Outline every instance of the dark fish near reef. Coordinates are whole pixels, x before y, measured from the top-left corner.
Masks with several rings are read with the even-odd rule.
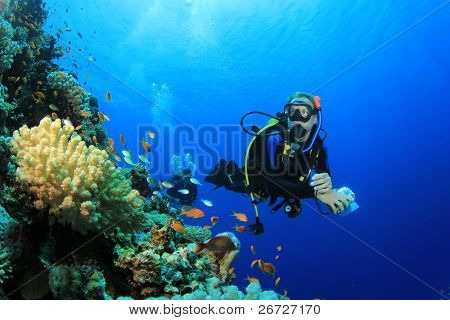
[[[235,250],[237,249],[235,245],[229,236],[223,235],[219,235],[211,239],[204,243],[196,243],[195,246],[195,252],[198,253],[204,253],[208,252],[217,253],[224,253]]]
[[[218,216],[214,216],[210,218],[210,220],[213,225],[217,224],[218,220],[219,222],[219,218]]]

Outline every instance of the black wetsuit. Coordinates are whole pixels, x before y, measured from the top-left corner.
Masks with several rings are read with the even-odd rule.
[[[234,161],[229,162],[222,160],[205,180],[214,184],[218,187],[224,187],[229,190],[241,193],[253,193],[263,199],[270,198],[270,204],[274,204],[278,197],[287,198],[294,197],[298,199],[311,198],[315,197],[314,188],[309,185],[311,176],[311,168],[317,173],[330,173],[326,150],[323,145],[323,140],[318,136],[311,149],[304,154],[301,150],[310,144],[311,137],[290,157],[284,154],[285,143],[290,144],[291,138],[284,135],[286,131],[283,126],[277,125],[263,134],[256,137],[249,150],[248,164],[249,186],[245,188],[245,168],[239,169]]]
[[[290,156],[283,154],[285,143],[281,135],[269,136],[266,140],[266,148],[270,163],[266,163],[265,168],[266,172],[262,172],[263,177],[267,180],[269,192],[271,196],[293,196],[300,199],[315,197],[314,187],[309,186],[312,168],[316,173],[326,173],[330,174],[327,158],[326,150],[323,145],[321,138],[317,138],[313,146],[310,151],[304,153],[300,151],[310,143],[310,140],[301,145],[299,150]]]

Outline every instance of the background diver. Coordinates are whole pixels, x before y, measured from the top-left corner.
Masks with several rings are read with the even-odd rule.
[[[245,114],[241,120],[241,125],[244,131],[253,136],[247,150],[243,168],[239,168],[234,161],[220,160],[205,181],[215,184],[216,188],[223,187],[229,190],[250,195],[256,214],[256,223],[249,226],[252,232],[259,234],[264,231],[263,225],[260,220],[257,205],[269,198],[273,213],[283,207],[290,218],[297,217],[301,211],[301,199],[312,198],[327,205],[333,213],[338,214],[344,212],[354,202],[354,195],[348,188],[334,189],[327,160],[327,155],[323,142],[326,137],[326,133],[322,128],[322,112],[319,98],[307,93],[296,92],[288,101],[284,108],[283,113],[278,113],[276,117],[266,113],[255,111]],[[260,114],[272,118],[268,125],[263,128],[252,126],[251,131],[244,127],[244,119],[251,114]],[[277,198],[283,198],[280,203],[276,204]]]
[[[192,160],[192,156],[190,154],[186,154],[182,156],[178,155],[174,155],[171,160],[172,170],[174,174],[168,181],[174,186],[167,190],[166,195],[171,199],[183,205],[192,205],[196,200],[198,196],[198,186],[192,182],[196,169],[196,167]]]

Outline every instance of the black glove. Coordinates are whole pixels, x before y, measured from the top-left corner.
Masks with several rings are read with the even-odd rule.
[[[262,234],[264,231],[264,226],[261,222],[259,217],[256,217],[256,221],[255,224],[250,224],[249,227],[250,232],[252,232],[256,235]]]

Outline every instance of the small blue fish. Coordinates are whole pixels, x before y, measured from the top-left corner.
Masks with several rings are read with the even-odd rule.
[[[124,157],[126,158],[124,159],[126,163],[132,166],[134,166],[135,165],[133,161],[128,157]]]
[[[196,185],[201,185],[201,184],[197,179],[192,177],[191,179],[190,177],[190,182]]]
[[[145,162],[143,163],[149,164],[149,163],[148,159],[144,156],[142,155],[137,156],[139,157],[140,161]]]
[[[124,150],[123,149],[122,153],[125,157],[130,158],[131,156],[131,152]]]
[[[204,203],[203,204],[209,207],[212,207],[213,205],[213,203],[211,201],[203,199],[200,200]]]
[[[149,185],[154,186],[158,185],[158,183],[155,179],[151,177],[147,177],[147,183],[148,181]]]
[[[182,189],[178,190],[178,192],[184,195],[185,195],[189,194],[189,190],[185,189]]]

